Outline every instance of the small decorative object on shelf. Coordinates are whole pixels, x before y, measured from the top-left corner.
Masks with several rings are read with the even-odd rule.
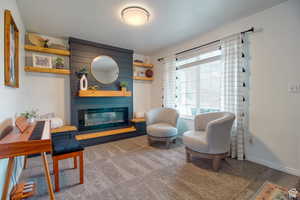
[[[128,84],[127,82],[123,81],[121,81],[119,85],[121,89],[123,88],[127,88]]]
[[[98,85],[94,85],[92,86],[88,86],[88,90],[97,90],[98,89]]]
[[[288,193],[288,198],[291,200],[297,200],[297,196],[298,192],[296,189],[297,188],[293,188],[289,190]]]
[[[146,77],[150,77],[149,78],[153,76],[153,71],[150,69],[148,69],[145,71]]]
[[[121,81],[120,84],[121,91],[122,91],[124,96],[126,96],[127,91],[128,83],[124,81]]]
[[[49,48],[49,44],[47,43],[49,43],[49,39],[46,39],[42,42],[44,42],[43,47],[45,48]]]
[[[80,90],[87,90],[88,88],[88,83],[87,79],[86,74],[84,74],[81,76],[80,83]]]
[[[80,79],[83,75],[87,76],[88,72],[88,69],[84,66],[80,68],[78,72],[76,72],[77,77]]]
[[[51,43],[49,46],[49,48],[61,50],[67,50],[67,47],[61,44],[59,44]]]
[[[25,113],[21,113],[21,116],[25,117],[29,123],[31,123],[35,122],[35,120],[38,116],[38,110],[36,109],[32,109],[34,110],[23,112]]]
[[[36,46],[43,47],[44,45],[44,39],[40,36],[34,33],[27,33],[26,36],[26,44],[28,44]]]
[[[145,71],[139,71],[138,76],[145,77]]]
[[[47,56],[34,54],[32,55],[33,61],[33,66],[36,67],[48,68],[52,68],[52,60],[51,56]]]
[[[60,57],[56,57],[54,61],[55,63],[55,68],[59,69],[63,69],[64,67],[64,59]]]
[[[141,60],[135,59],[134,62],[141,63],[145,63]]]
[[[38,47],[49,48],[61,50],[67,50],[67,49],[66,45],[62,43],[58,44],[52,43],[55,42],[50,39],[46,39],[39,35],[40,34],[32,33],[26,33],[25,40],[25,44],[34,46]]]

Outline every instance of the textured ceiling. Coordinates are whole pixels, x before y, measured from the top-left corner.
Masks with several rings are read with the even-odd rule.
[[[158,50],[208,31],[216,27],[242,17],[250,15],[268,8],[286,0],[141,0],[137,1],[131,0],[17,0],[18,5],[27,31],[36,32],[57,37],[68,37],[70,36],[124,48],[131,49],[138,53],[149,54]],[[150,22],[146,25],[138,27],[129,26],[123,23],[120,18],[120,12],[125,6],[139,5],[150,11],[151,15]]]

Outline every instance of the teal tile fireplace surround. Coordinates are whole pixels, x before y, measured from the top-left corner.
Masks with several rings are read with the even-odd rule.
[[[75,38],[69,38],[70,56],[70,68],[71,72],[70,76],[71,98],[71,124],[77,126],[79,130],[76,134],[83,134],[103,131],[121,128],[125,128],[130,126],[129,122],[133,117],[133,93],[131,96],[111,97],[81,97],[78,95],[79,87],[79,79],[76,73],[84,66],[88,69],[87,77],[89,85],[97,85],[99,90],[120,91],[119,83],[124,81],[128,83],[127,91],[133,91],[133,51],[131,50],[88,41]],[[108,109],[119,109],[121,108],[125,108],[127,109],[123,124],[119,123],[115,123],[114,126],[98,126],[82,127],[82,111]],[[118,77],[116,81],[110,84],[103,84],[96,80],[91,71],[91,64],[94,58],[95,58],[101,55],[110,57],[118,64],[119,72]],[[82,142],[86,145],[92,145],[113,140],[120,139],[118,134],[114,136],[107,136],[99,138],[90,139],[90,140]],[[132,133],[127,136],[133,135]]]

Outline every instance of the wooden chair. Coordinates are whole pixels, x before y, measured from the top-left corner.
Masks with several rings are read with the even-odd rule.
[[[80,164],[79,168],[80,178],[80,184],[84,184],[84,168],[83,153],[84,149],[76,139],[74,135],[74,132],[66,132],[62,133],[52,134],[52,142],[53,150],[52,155],[53,163],[53,167],[55,182],[55,192],[59,192],[60,191],[59,182],[59,161],[64,159],[73,158],[74,160],[74,169],[78,168],[78,162],[77,158],[79,158],[79,162]]]

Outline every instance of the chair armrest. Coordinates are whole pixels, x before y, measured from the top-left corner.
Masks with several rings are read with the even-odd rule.
[[[152,110],[145,113],[146,126],[147,125],[149,125],[153,124],[155,119],[157,115],[157,110]]]

